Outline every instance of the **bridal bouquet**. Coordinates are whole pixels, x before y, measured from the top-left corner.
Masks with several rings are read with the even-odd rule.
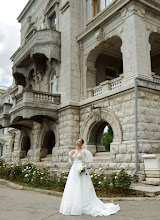
[[[84,165],[83,164],[79,166],[78,169],[78,173],[81,174],[84,172],[85,172],[86,169]]]

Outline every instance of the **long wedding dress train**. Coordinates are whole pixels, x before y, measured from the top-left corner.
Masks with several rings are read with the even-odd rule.
[[[120,209],[119,205],[115,205],[112,203],[108,203],[106,204],[101,201],[96,195],[93,184],[91,180],[90,176],[87,170],[86,169],[85,173],[79,174],[78,171],[79,166],[85,163],[91,162],[93,157],[91,153],[87,150],[82,150],[78,155],[72,154],[74,155],[69,154],[70,156],[70,160],[73,164],[69,173],[67,181],[65,187],[61,203],[59,212],[65,215],[80,215],[85,214],[95,216],[109,216],[109,215],[117,213]]]

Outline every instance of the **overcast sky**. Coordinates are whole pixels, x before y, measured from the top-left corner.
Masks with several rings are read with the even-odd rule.
[[[13,54],[18,48],[20,44],[20,34],[19,29],[20,31],[20,25],[18,21],[17,22],[17,18],[25,6],[27,4],[28,0],[7,0],[3,1],[1,0],[0,5],[0,85],[3,86],[10,86],[12,83],[12,63],[10,60],[10,58]]]

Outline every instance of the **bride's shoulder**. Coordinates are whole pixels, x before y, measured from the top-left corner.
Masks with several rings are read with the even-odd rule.
[[[69,152],[69,155],[73,155],[75,152],[75,150],[73,150]]]

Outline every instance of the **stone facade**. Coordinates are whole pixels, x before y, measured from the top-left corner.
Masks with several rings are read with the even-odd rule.
[[[5,158],[6,162],[17,163],[32,162],[39,166],[50,165],[53,171],[69,169],[68,152],[75,147],[76,140],[80,137],[84,139],[84,147],[90,150],[96,156],[98,152],[103,150],[101,139],[105,126],[110,124],[113,130],[114,136],[110,151],[109,157],[101,156],[97,162],[96,158],[89,166],[95,169],[103,168],[107,172],[118,171],[122,165],[128,173],[133,174],[135,170],[141,182],[145,177],[143,154],[160,154],[160,72],[160,68],[158,60],[160,55],[160,3],[155,4],[153,0],[143,1],[118,0],[106,1],[106,7],[97,13],[94,7],[97,1],[87,0],[76,1],[58,0],[30,0],[18,18],[21,25],[21,39],[20,48],[12,55],[14,84],[8,91],[7,95],[11,100],[11,106],[7,108],[7,119],[4,111],[5,101],[1,98],[2,109],[1,114],[1,127],[9,127],[7,147]],[[137,137],[135,129],[137,124]],[[136,152],[136,146],[138,150],[138,156]],[[136,115],[138,120],[136,124]]]

